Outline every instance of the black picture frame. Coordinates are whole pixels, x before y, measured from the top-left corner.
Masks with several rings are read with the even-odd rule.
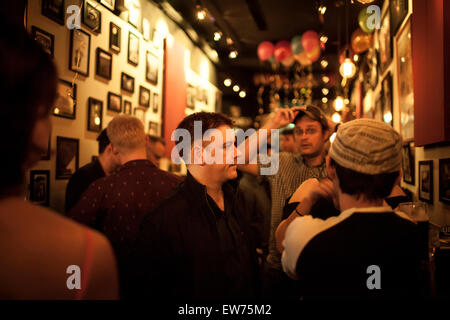
[[[137,66],[139,62],[139,45],[140,45],[139,41],[139,37],[133,33],[134,32],[129,31],[128,38],[128,58],[127,58],[129,63],[135,66]]]
[[[31,35],[33,39],[34,40],[40,44],[43,50],[53,58],[54,56],[54,35],[35,26],[32,26],[31,31]]]
[[[120,113],[122,110],[122,96],[111,92],[108,92],[107,108],[108,110]]]
[[[29,199],[32,203],[44,206],[49,206],[50,179],[50,170],[30,170],[30,194]]]
[[[111,80],[112,76],[112,58],[113,60],[112,54],[111,54],[104,50],[100,48],[96,48],[96,74],[99,76],[108,80]]]
[[[48,18],[61,25],[64,25],[65,13],[65,0],[42,0],[42,4],[41,13]]]
[[[134,82],[135,84],[135,78],[123,72],[121,74],[121,89],[125,91],[130,93],[134,93],[135,87]]]
[[[121,28],[112,22],[110,22],[110,27],[109,46],[110,50],[116,53],[120,53],[121,49]]]
[[[378,31],[379,53],[379,62],[380,72],[382,76],[387,69],[388,69],[392,61],[393,57],[393,43],[392,41],[393,37],[391,31],[391,27],[390,14],[388,10],[384,15],[381,20],[381,27]]]
[[[148,126],[148,134],[150,135],[159,136],[159,125],[158,123],[153,121],[149,121]]]
[[[98,0],[98,2],[99,2],[105,7],[111,11],[114,11],[115,9],[115,4],[116,0]]]
[[[439,159],[439,200],[444,203],[449,204],[450,204],[450,158],[446,158],[444,159]]]
[[[87,1],[85,0],[83,6],[82,19],[82,23],[89,28],[92,32],[100,34],[101,32],[101,11],[97,9]]]
[[[153,93],[152,102],[152,110],[154,113],[158,113],[159,105],[159,94],[155,92]]]
[[[433,162],[431,159],[426,161],[419,161],[419,172],[418,176],[419,182],[419,189],[418,193],[419,195],[419,199],[423,201],[428,203],[433,204],[433,191],[434,187],[433,182]]]
[[[70,138],[57,136],[56,151],[56,170],[55,179],[60,180],[69,179],[76,170],[78,170],[79,162],[79,139]]]
[[[403,180],[404,182],[413,185],[415,184],[415,150],[411,141],[410,143],[405,143],[402,148],[402,160]]]
[[[159,60],[159,58],[151,52],[147,50],[146,55],[146,80],[156,86],[158,83]]]
[[[76,72],[84,76],[88,77],[89,75],[90,37],[88,33],[80,29],[71,29],[70,45],[69,66],[69,70]],[[87,46],[85,45],[87,40]]]
[[[390,25],[390,31],[391,37],[394,37],[397,33],[400,27],[408,14],[409,0],[390,0],[389,3]]]
[[[383,121],[388,124],[389,124],[393,127],[394,122],[393,113],[393,81],[392,76],[390,72],[388,72],[384,79],[382,81],[382,86],[383,108]],[[390,116],[386,115],[390,112]],[[389,119],[390,117],[390,121],[388,121]]]
[[[52,110],[52,114],[55,116],[70,119],[76,119],[77,91],[77,85],[74,83],[72,88],[72,83],[63,79],[59,79],[57,90],[57,96],[54,104]]]
[[[123,105],[123,113],[126,114],[131,115],[132,113],[132,102],[127,100],[124,100]]]
[[[139,89],[139,105],[144,107],[149,109],[151,96],[151,91],[148,89],[142,86],[140,86]]]
[[[102,131],[103,109],[103,101],[90,97],[89,96],[88,103],[88,117],[87,130],[89,131],[96,132],[100,132]],[[96,121],[96,119],[97,118],[100,120]]]

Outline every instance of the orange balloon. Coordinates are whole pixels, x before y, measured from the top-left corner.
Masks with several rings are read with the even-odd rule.
[[[302,65],[307,66],[312,64],[312,62],[308,56],[306,52],[306,51],[301,52],[301,53],[294,56],[297,61]]]
[[[365,51],[372,46],[373,46],[373,34],[369,34],[365,33],[362,29],[359,28],[353,32],[351,39],[351,45],[353,50],[357,53],[361,53]]]
[[[321,51],[320,46],[318,46],[310,52],[307,52],[307,56],[310,60],[312,63],[318,60],[321,54]]]
[[[280,62],[286,67],[290,67],[294,64],[295,60],[293,55],[290,56],[290,57],[283,60]]]

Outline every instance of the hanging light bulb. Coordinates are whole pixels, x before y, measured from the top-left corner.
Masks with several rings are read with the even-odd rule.
[[[236,92],[237,92],[241,89],[240,88],[238,85],[234,85],[233,87],[233,91]]]
[[[332,116],[332,121],[336,123],[340,123],[341,121],[341,117],[339,113],[335,112]]]
[[[227,87],[231,86],[232,82],[230,78],[226,78],[224,81],[224,85]]]
[[[341,96],[337,96],[335,100],[335,110],[337,111],[341,111],[343,109],[344,105],[344,100]]]
[[[355,75],[356,71],[356,67],[355,65],[350,58],[346,58],[342,64],[341,65],[339,70],[341,75],[345,78],[351,78]]]
[[[239,96],[242,98],[245,98],[246,96],[246,92],[243,90],[239,92]]]

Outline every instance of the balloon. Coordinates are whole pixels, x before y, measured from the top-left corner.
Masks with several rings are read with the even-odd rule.
[[[280,62],[286,67],[290,67],[294,64],[295,60],[294,56],[292,54],[291,56]]]
[[[304,51],[299,54],[294,56],[295,58],[301,65],[306,66],[311,65],[312,63],[312,61],[308,58],[307,54],[308,53]]]
[[[357,53],[361,53],[365,51],[370,47],[372,46],[373,42],[373,36],[374,35],[365,33],[359,28],[353,32],[351,39],[351,43],[353,50]]]
[[[264,61],[270,58],[273,54],[274,50],[274,46],[271,42],[267,41],[263,41],[265,42],[261,42],[258,46],[257,51],[258,56],[261,61]]]
[[[312,52],[308,52],[307,55],[307,56],[312,63],[318,60],[321,54],[321,50],[319,46],[317,46]]]
[[[363,4],[368,4],[373,2],[376,0],[356,0],[359,2]]]
[[[298,35],[297,35],[293,37],[291,41],[291,48],[294,55],[298,54],[304,51],[304,49],[302,45],[302,37]]]
[[[375,29],[376,28],[370,29],[367,23],[368,18],[372,16],[372,14],[368,14],[367,9],[368,8],[364,8],[359,12],[358,17],[358,22],[360,27],[364,32],[368,33],[372,33]]]
[[[288,58],[292,55],[291,44],[287,41],[280,41],[275,45],[274,54],[275,60],[278,62],[280,62]]]
[[[340,48],[339,55],[339,62],[341,65],[344,61],[346,57],[346,49],[348,49],[349,50],[348,55],[348,57],[352,59],[355,53],[352,48],[347,45],[345,45],[341,50]]]
[[[302,38],[302,45],[304,49],[306,52],[310,52],[314,50],[318,45],[319,47],[319,39],[318,34],[314,31],[310,30],[303,33]]]

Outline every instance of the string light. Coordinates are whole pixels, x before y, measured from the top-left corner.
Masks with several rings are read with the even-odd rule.
[[[218,31],[214,32],[214,41],[220,41],[220,40],[222,37],[222,32]]]
[[[323,83],[327,84],[330,80],[331,79],[327,76],[323,76],[322,79]]]
[[[320,41],[325,44],[326,44],[327,40],[328,42],[328,37],[326,35],[322,35],[321,37],[320,35]]]
[[[231,59],[235,59],[238,55],[238,51],[236,50],[232,50],[231,52],[230,50],[229,57]]]
[[[354,63],[352,62],[350,58],[346,58],[342,64],[341,65],[339,70],[341,75],[345,78],[352,78],[356,73],[356,67]]]
[[[335,110],[337,111],[341,111],[343,109],[344,105],[344,100],[341,96],[337,96],[335,100]]]
[[[322,59],[320,63],[323,69],[325,69],[328,65],[329,64],[327,60],[326,59]]]
[[[246,96],[246,92],[243,90],[239,92],[239,96],[242,98],[245,98]]]
[[[327,97],[323,97],[322,100],[322,101],[325,105],[328,101],[328,98]]]
[[[236,92],[237,92],[241,89],[240,88],[238,85],[234,85],[233,87],[233,91]]]
[[[232,82],[231,79],[227,78],[224,80],[224,85],[227,87],[231,86]]]
[[[201,9],[200,5],[196,5],[197,10],[196,15],[197,19],[201,21],[205,19],[206,17],[206,12],[202,7]]]
[[[329,91],[329,89],[327,88],[322,88],[322,92],[324,95],[328,95]]]
[[[320,5],[322,6],[319,6],[318,10],[320,14],[324,15],[326,11],[327,7],[324,5]]]
[[[332,121],[335,123],[340,123],[341,121],[341,117],[337,112],[333,114],[332,117]]]

